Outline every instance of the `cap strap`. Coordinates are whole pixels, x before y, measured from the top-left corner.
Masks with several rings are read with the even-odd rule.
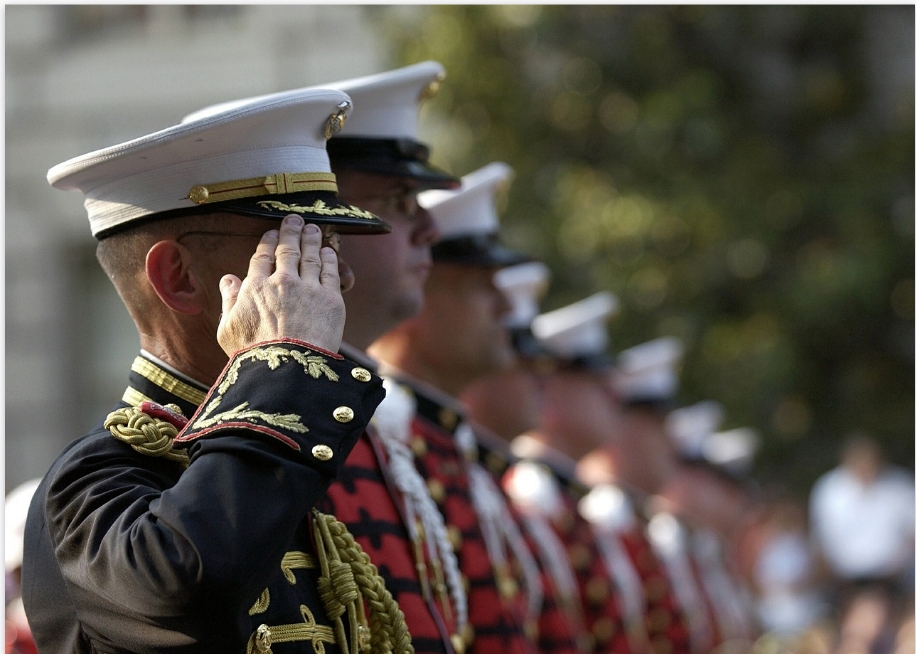
[[[324,191],[337,192],[336,176],[328,171],[319,173],[281,173],[264,177],[260,177],[202,185],[195,185],[189,190],[188,199],[198,204],[203,204],[266,195],[284,194],[307,191]]]

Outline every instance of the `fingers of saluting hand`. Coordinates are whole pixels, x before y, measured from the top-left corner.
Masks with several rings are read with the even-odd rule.
[[[302,231],[299,247],[301,253],[297,262],[298,266],[298,272],[303,280],[316,280],[320,279],[322,268],[322,259],[320,253],[322,236],[319,228],[315,225],[311,224],[307,224]]]
[[[309,255],[309,242],[317,239],[320,245],[320,231],[313,225],[304,225],[301,217],[294,215],[289,215],[284,218],[279,231],[279,240],[275,252],[277,273],[295,278],[299,277],[301,272],[300,259],[309,256],[317,257],[317,247],[314,255]],[[311,239],[306,238],[306,234],[311,235]]]
[[[336,293],[340,293],[340,279],[337,254],[333,248],[329,247],[325,247],[320,250],[321,267],[320,282],[323,287]]]
[[[248,277],[253,279],[269,277],[274,272],[275,254],[279,238],[278,230],[269,230],[262,236],[255,253],[251,258],[249,266]]]

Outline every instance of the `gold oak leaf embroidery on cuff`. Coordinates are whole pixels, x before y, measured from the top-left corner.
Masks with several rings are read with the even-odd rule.
[[[277,346],[270,346],[253,349],[245,352],[234,359],[223,380],[217,389],[217,393],[194,424],[195,429],[204,429],[227,421],[238,421],[261,422],[296,433],[305,433],[309,430],[301,421],[301,416],[293,413],[285,414],[270,414],[248,408],[250,403],[244,402],[229,410],[218,413],[214,413],[220,406],[226,392],[237,381],[242,363],[249,360],[266,362],[271,370],[275,370],[281,365],[288,363],[291,359],[300,364],[308,375],[315,379],[326,377],[329,381],[338,382],[339,376],[328,366],[325,358],[314,354],[310,350],[300,351]]]

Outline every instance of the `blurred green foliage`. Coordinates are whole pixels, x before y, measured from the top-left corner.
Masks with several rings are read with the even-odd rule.
[[[682,404],[713,398],[726,406],[726,427],[751,426],[764,438],[753,476],[804,493],[816,475],[835,465],[838,442],[853,429],[865,429],[881,440],[894,460],[912,467],[914,451],[914,122],[912,84],[883,104],[877,101],[882,80],[879,6],[676,6],[442,5],[377,8],[379,29],[396,43],[403,64],[434,58],[448,69],[447,81],[422,118],[435,161],[460,175],[496,160],[508,162],[517,172],[503,211],[504,239],[541,257],[553,271],[552,287],[542,306],[547,311],[605,288],[620,297],[622,309],[609,327],[615,351],[661,335],[677,335],[687,345],[682,378]],[[891,7],[904,20],[913,21],[913,7]]]

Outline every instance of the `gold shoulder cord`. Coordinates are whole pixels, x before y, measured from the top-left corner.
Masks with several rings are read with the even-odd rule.
[[[334,622],[339,644],[349,642],[349,654],[357,654],[361,651],[369,651],[373,654],[413,654],[414,650],[403,613],[387,588],[376,567],[342,523],[332,516],[313,510],[315,544],[322,573],[318,583],[319,592],[329,616]],[[349,618],[350,639],[345,638],[342,615],[346,609]],[[367,622],[362,599],[368,604],[371,613],[367,635]]]
[[[128,444],[139,453],[150,456],[161,457],[177,462],[184,467],[188,467],[189,461],[187,453],[182,450],[172,450],[173,442],[179,430],[169,422],[150,416],[136,407],[125,407],[110,413],[103,426],[117,439]],[[168,408],[180,414],[181,412],[177,405],[169,404]]]

